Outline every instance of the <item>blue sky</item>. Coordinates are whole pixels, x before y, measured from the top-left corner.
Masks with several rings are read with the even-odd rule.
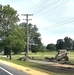
[[[9,5],[14,8],[14,9],[18,11],[19,14],[23,14],[23,13],[25,14],[30,13],[28,14],[33,14],[33,16],[28,18],[32,18],[32,21],[29,21],[29,23],[36,24],[39,29],[39,31],[41,34],[42,42],[46,45],[49,43],[57,43],[55,42],[59,39],[62,39],[67,36],[72,38],[73,40],[74,38],[74,0],[0,0],[0,3],[3,5],[11,4]],[[23,21],[22,19],[26,17],[19,16],[21,20],[22,23]]]

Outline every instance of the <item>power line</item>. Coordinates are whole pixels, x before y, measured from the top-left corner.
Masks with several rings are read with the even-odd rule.
[[[36,4],[32,6],[32,7],[25,11],[25,12],[29,12],[34,11],[34,8],[36,11],[36,7],[37,8],[41,5],[42,5],[49,0],[41,0]]]
[[[61,24],[72,20],[74,19],[74,17],[72,18],[70,18],[61,22],[57,23],[53,25],[51,25],[51,27],[55,25]],[[46,27],[47,26],[43,27],[41,27],[45,29]],[[47,28],[49,27],[48,25]]]
[[[37,4],[33,6],[33,9],[32,6],[28,12],[32,12],[33,14],[37,14],[36,13],[41,11],[43,9],[44,10],[48,9],[50,5],[51,6],[54,2],[59,1],[61,0],[54,0],[48,1],[50,0],[44,0],[43,2],[38,4],[37,2]],[[46,9],[44,9],[45,7]],[[41,1],[40,0],[40,2],[41,2]]]
[[[49,10],[42,13],[36,14],[38,15],[33,18],[40,17],[42,15],[46,14],[50,12],[56,8],[57,8],[62,5],[69,1],[70,0],[67,0],[58,5],[54,7]]]
[[[41,10],[41,12],[44,11],[55,4],[61,0],[56,0],[58,1],[54,0],[56,1],[49,2],[46,4],[44,4],[46,5],[42,7],[37,11],[32,13],[36,14],[40,12]]]
[[[46,30],[52,28],[53,28],[64,25],[65,24],[72,22],[74,22],[74,18],[72,18],[67,20],[66,20],[53,25],[52,25],[49,27],[42,29],[40,30]]]

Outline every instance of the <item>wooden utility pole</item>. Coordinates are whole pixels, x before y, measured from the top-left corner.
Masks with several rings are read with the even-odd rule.
[[[28,25],[28,21],[33,19],[28,19],[29,16],[33,16],[33,14],[22,14],[22,16],[26,16],[26,20],[25,18],[27,25],[27,50],[25,55],[25,59],[26,61],[28,57],[29,47],[29,34]]]

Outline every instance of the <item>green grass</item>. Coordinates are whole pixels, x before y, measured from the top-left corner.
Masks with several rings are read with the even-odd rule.
[[[36,63],[33,63],[25,61],[15,60],[13,59],[17,59],[21,57],[25,57],[24,56],[23,54],[19,55],[12,55],[13,60],[10,60],[7,58],[0,57],[1,60],[9,61],[10,62],[20,65],[29,67],[40,71],[45,72],[51,75],[74,75],[74,74],[70,74],[60,73],[53,72],[48,69],[50,68],[46,69],[45,70],[45,65],[41,65]],[[39,58],[40,59],[44,59],[44,57],[55,57],[55,56],[57,52],[47,52],[43,53],[39,52],[35,54],[36,53],[31,53],[30,51],[29,56],[32,57]],[[70,57],[70,62],[74,64],[74,52],[70,52],[70,53],[69,57],[70,55],[69,59]],[[1,54],[1,56],[2,56],[2,55]]]
[[[35,54],[36,53],[31,53],[30,51],[29,55],[32,56],[47,56],[52,57],[50,56],[55,56],[56,52],[54,51],[52,52],[43,52],[45,53],[39,52]]]
[[[56,53],[55,51],[51,52],[43,52],[45,53],[39,52],[35,54],[36,53],[31,53],[30,51],[29,56],[32,57],[42,59],[44,59],[46,57],[51,57],[49,58],[54,57],[55,57]]]

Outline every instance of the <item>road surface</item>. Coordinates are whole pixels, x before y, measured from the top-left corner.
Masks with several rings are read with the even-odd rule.
[[[0,75],[30,75],[28,74],[23,72],[19,70],[17,70],[11,67],[4,64],[0,63]]]

